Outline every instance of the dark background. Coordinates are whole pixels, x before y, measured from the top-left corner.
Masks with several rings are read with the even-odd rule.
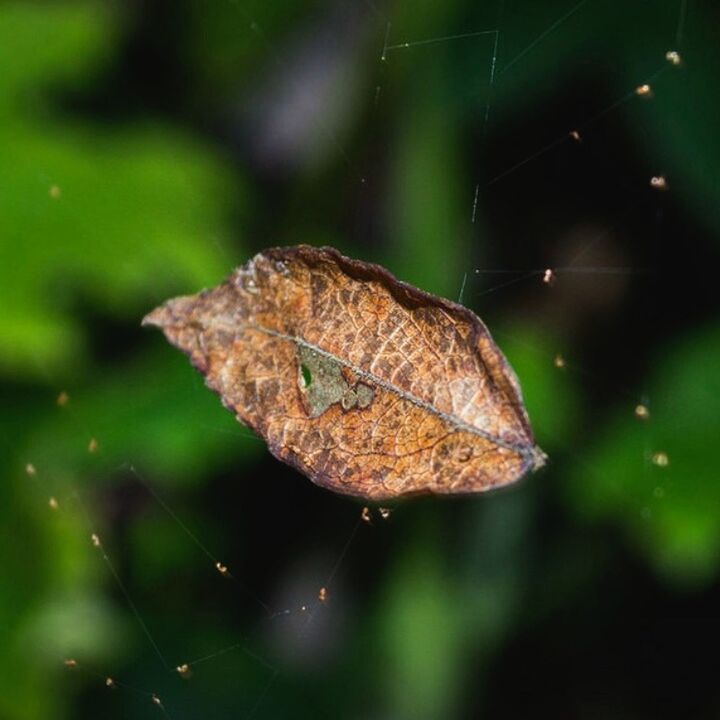
[[[5,2],[0,7],[0,423],[4,461],[0,471],[0,718],[188,717],[436,718],[554,716],[592,718],[718,717],[720,706],[714,652],[720,640],[720,485],[715,462],[720,404],[717,268],[720,195],[719,5],[699,0],[600,2],[421,0],[417,2]],[[299,243],[326,244],[387,267],[405,281],[466,304],[483,318],[520,377],[538,442],[551,458],[547,468],[506,490],[474,499],[411,501],[363,524],[357,502],[325,492],[269,456],[262,443],[234,421],[180,354],[138,323],[146,312],[169,296],[211,286],[264,247]],[[172,668],[190,662],[193,678],[183,680]],[[665,176],[667,191],[650,187],[652,176]],[[555,268],[555,284],[542,283],[544,269]],[[664,59],[670,49],[681,53],[678,67]],[[648,421],[635,417],[638,403],[650,409]],[[234,579],[221,577],[217,562],[226,564]],[[97,532],[107,557],[89,539]],[[649,96],[633,93],[647,81]]]

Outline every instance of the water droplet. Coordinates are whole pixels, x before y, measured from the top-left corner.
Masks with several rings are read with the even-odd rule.
[[[664,176],[660,175],[661,176],[655,176],[651,177],[650,182],[650,186],[655,189],[660,190],[667,190],[668,186],[667,182]]]
[[[472,455],[472,449],[468,446],[461,446],[457,452],[457,457],[458,461],[462,462],[466,462],[471,459]]]
[[[653,454],[651,458],[652,463],[658,467],[667,467],[669,464],[669,458],[667,454],[662,451],[658,451]]]
[[[641,420],[648,420],[650,416],[650,412],[646,405],[642,404],[638,404],[635,408],[634,413],[636,417]]]
[[[192,675],[192,671],[190,667],[186,662],[176,667],[176,670],[180,677],[184,679],[190,679]]]

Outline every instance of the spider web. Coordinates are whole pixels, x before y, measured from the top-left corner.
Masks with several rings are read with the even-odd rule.
[[[159,715],[174,719],[195,716],[272,717],[279,709],[272,696],[279,684],[291,684],[295,697],[302,697],[303,665],[308,664],[321,674],[341,657],[357,617],[371,606],[352,601],[359,583],[372,583],[373,575],[388,571],[381,556],[369,568],[368,557],[381,552],[389,535],[401,536],[407,527],[402,516],[413,511],[400,506],[390,517],[307,487],[300,496],[284,481],[264,494],[266,504],[241,510],[262,517],[252,528],[266,527],[261,535],[241,536],[266,567],[264,575],[246,571],[244,552],[227,559],[214,548],[229,547],[224,536],[238,529],[231,526],[221,531],[195,527],[192,499],[160,488],[132,461],[130,448],[114,475],[135,498],[142,516],[179,550],[178,581],[158,588],[143,583],[142,563],[149,541],[141,542],[139,554],[121,547],[132,539],[102,512],[103,499],[76,481],[58,478],[37,459],[29,458],[25,469],[41,501],[55,517],[66,512],[82,518],[88,555],[104,568],[106,593],[125,616],[121,625],[138,638],[120,668],[111,661],[103,668],[70,650],[57,662],[83,678],[76,692],[87,701],[132,717]],[[612,160],[613,122],[635,103],[651,104],[665,83],[681,82],[687,2],[678,3],[674,28],[665,47],[649,49],[633,82],[616,98],[566,113],[552,138],[524,137],[516,156],[495,158],[488,146],[494,136],[503,134],[503,83],[532,59],[534,50],[571,31],[574,17],[594,11],[592,0],[582,0],[547,18],[536,34],[518,47],[513,44],[512,4],[500,1],[488,16],[494,22],[462,31],[441,27],[433,37],[406,38],[402,26],[384,10],[367,2],[376,21],[378,78],[366,94],[366,107],[375,124],[382,125],[385,97],[401,94],[406,83],[417,83],[418,60],[452,49],[468,56],[468,79],[447,94],[466,93],[477,101],[478,151],[482,168],[467,183],[467,245],[492,228],[493,202],[506,214],[519,187],[542,183],[541,170],[545,161],[562,161],[570,174],[607,176]],[[543,372],[557,373],[559,381],[584,385],[591,400],[594,387],[612,390],[643,423],[651,416],[652,406],[640,379],[627,389],[564,350],[574,326],[562,316],[562,307],[577,299],[625,292],[629,282],[644,291],[657,287],[655,267],[629,264],[613,248],[637,226],[651,227],[650,242],[664,232],[663,204],[672,180],[657,172],[622,179],[623,189],[613,195],[613,222],[571,223],[562,242],[534,248],[530,257],[505,237],[511,248],[469,261],[454,274],[457,297],[487,320],[501,347],[518,343],[530,348]],[[340,157],[359,213],[371,207],[376,179],[365,169],[360,150],[347,147],[325,120],[318,120],[318,132]],[[111,442],[73,410],[73,393],[58,389],[58,424],[73,424],[90,457],[101,454]],[[174,623],[156,623],[164,594],[187,593],[188,613]],[[646,423],[644,455],[637,460],[648,471],[669,461],[662,448],[653,446],[651,422]],[[186,620],[210,626],[208,647],[187,647],[181,627]],[[249,29],[267,46],[268,60],[282,69],[288,65],[281,51],[249,14]],[[309,520],[320,525],[310,528],[291,505],[299,496],[322,506]],[[236,703],[229,708],[214,704],[214,689],[229,683],[237,689]],[[649,519],[653,502],[661,502],[665,490],[661,483],[638,511]],[[232,638],[215,629],[213,615],[234,618]],[[267,463],[248,469],[240,482],[274,483],[258,475]],[[534,346],[516,328],[530,324],[544,341]],[[539,437],[562,443],[543,427],[543,414],[532,416]],[[247,434],[241,427],[202,427],[209,433]],[[218,247],[228,269],[245,261]],[[563,455],[583,465],[583,453],[564,447]],[[221,482],[239,482],[235,469]],[[221,496],[209,506],[223,505],[222,490],[210,487]],[[510,512],[521,512],[505,499],[499,499]],[[511,118],[511,129],[528,124]],[[651,247],[639,255],[653,260]],[[503,555],[487,553],[486,563]],[[225,511],[218,523],[231,521]],[[222,583],[222,591],[205,591]],[[197,394],[207,392],[198,381]],[[484,246],[494,244],[483,235]]]

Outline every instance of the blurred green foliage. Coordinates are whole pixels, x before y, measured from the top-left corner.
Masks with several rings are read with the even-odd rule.
[[[84,300],[122,318],[136,317],[150,299],[179,286],[205,284],[219,279],[225,271],[214,243],[227,243],[227,217],[231,200],[241,195],[238,179],[204,144],[174,129],[147,122],[114,128],[66,117],[49,105],[47,95],[60,82],[80,85],[98,63],[106,59],[117,32],[115,14],[100,4],[4,4],[0,26],[4,67],[9,69],[0,87],[2,109],[2,185],[13,190],[2,195],[3,241],[1,262],[8,271],[3,280],[0,300],[6,309],[0,333],[3,363],[8,371],[37,376],[45,362],[55,366],[82,363],[84,338],[73,304],[81,293]]]
[[[132,457],[155,468],[160,476],[196,481],[209,456],[243,452],[243,437],[232,446],[219,432],[207,432],[208,443],[195,442],[199,427],[233,428],[210,395],[201,392],[187,364],[149,350],[126,364],[95,364],[85,320],[90,312],[108,321],[136,324],[143,311],[168,293],[219,281],[227,270],[220,249],[229,242],[228,212],[247,195],[241,192],[242,182],[208,145],[179,130],[150,121],[120,127],[104,126],[68,116],[52,106],[53,91],[62,83],[76,88],[92,78],[93,69],[110,58],[121,27],[116,9],[96,3],[8,3],[0,7],[0,43],[4,70],[0,88],[0,167],[1,269],[0,363],[7,378],[26,384],[38,379],[48,383],[43,391],[22,384],[12,387],[3,420],[4,435],[13,461],[3,486],[2,521],[7,537],[0,550],[7,575],[16,579],[0,593],[0,623],[6,632],[0,712],[5,717],[50,717],[61,710],[54,695],[41,691],[57,672],[59,659],[74,652],[93,658],[108,657],[120,641],[129,620],[111,611],[98,586],[97,566],[86,553],[88,530],[80,517],[65,515],[48,524],[45,493],[69,498],[69,481],[91,471],[98,478]],[[52,392],[70,383],[80,389],[70,399],[77,422],[59,422]],[[86,452],[91,429],[104,439],[100,463]],[[40,493],[19,471],[31,459],[38,470]]]
[[[649,386],[651,422],[645,425],[628,414],[615,418],[598,439],[597,446],[577,468],[567,491],[571,504],[591,517],[609,516],[625,526],[630,539],[636,543],[669,582],[706,584],[716,575],[720,558],[720,526],[717,521],[717,471],[706,455],[717,435],[717,419],[720,415],[717,359],[720,355],[720,341],[716,327],[691,338],[661,361]],[[667,456],[668,465],[664,466],[663,454]]]
[[[350,6],[316,2],[122,4],[78,1],[0,4],[0,367],[3,392],[0,432],[6,452],[0,491],[0,717],[13,719],[110,716],[151,717],[156,711],[142,694],[97,695],[97,676],[62,674],[62,659],[71,656],[144,689],[163,690],[171,717],[286,716],[446,718],[496,706],[502,663],[525,633],[560,634],[570,646],[592,642],[595,608],[612,568],[631,566],[640,577],[612,588],[629,602],[645,593],[703,605],[715,593],[720,565],[719,487],[713,447],[719,415],[717,304],[702,288],[682,295],[673,280],[681,255],[714,267],[720,219],[715,10],[700,3],[679,19],[677,2],[610,4],[523,1],[479,4],[461,0]],[[389,267],[404,280],[463,302],[483,315],[519,375],[539,443],[551,456],[547,470],[505,493],[454,503],[417,502],[396,509],[393,523],[363,535],[338,572],[347,576],[338,629],[316,622],[330,649],[294,661],[286,647],[299,632],[281,626],[279,643],[254,630],[259,608],[238,607],[199,549],[147,493],[137,500],[137,475],[159,490],[203,544],[236,563],[246,595],[278,596],[286,585],[296,606],[305,596],[290,580],[319,553],[331,565],[359,511],[346,499],[329,497],[267,458],[262,444],[237,425],[186,362],[154,335],[138,331],[143,313],[168,296],[212,285],[263,245],[327,242]],[[248,652],[213,659],[190,685],[171,684],[88,537],[97,531],[168,658],[202,657],[240,636],[272,654],[278,680]],[[653,264],[654,280],[613,286],[613,278],[561,276],[552,300],[534,270],[607,245],[613,252],[582,262]],[[262,164],[260,134],[280,116],[292,128],[308,107],[284,101],[283,88],[321,106],[296,143],[313,158]],[[488,84],[494,36],[394,49],[379,61],[386,31],[392,45],[490,28],[501,28],[496,83]],[[650,205],[636,188],[660,172],[668,175],[671,200]],[[585,155],[568,159],[561,141],[571,127],[583,127]],[[567,252],[572,227],[623,227],[614,237],[592,233]],[[633,99],[632,88],[653,76],[653,101]],[[339,72],[323,96],[316,75],[329,64]],[[560,619],[585,613],[592,619],[563,635]],[[684,65],[674,68],[662,58],[679,38]],[[650,421],[639,423],[632,410],[642,400],[650,407]],[[610,600],[599,611],[633,622]],[[256,129],[244,147],[234,125]],[[559,347],[568,360],[565,372],[552,366]],[[255,126],[242,115],[269,106]],[[494,181],[517,164],[510,186]],[[540,642],[554,663],[563,651]],[[346,112],[323,112],[341,97]],[[54,403],[60,390],[70,394],[66,408]],[[657,452],[667,453],[667,468],[652,462]],[[306,59],[322,50],[320,67]]]

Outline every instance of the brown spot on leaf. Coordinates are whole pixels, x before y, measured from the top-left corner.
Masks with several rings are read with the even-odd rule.
[[[461,445],[457,450],[457,458],[459,462],[466,462],[471,459],[472,455],[472,448],[467,445]]]
[[[268,249],[237,270],[225,283],[200,294],[172,299],[145,317],[144,324],[161,327],[169,341],[185,352],[226,406],[265,439],[272,454],[308,475],[314,482],[335,491],[374,500],[426,493],[447,494],[480,492],[512,482],[544,463],[545,456],[535,445],[517,379],[480,319],[467,309],[396,280],[385,268],[344,257],[332,248],[301,247]]]

